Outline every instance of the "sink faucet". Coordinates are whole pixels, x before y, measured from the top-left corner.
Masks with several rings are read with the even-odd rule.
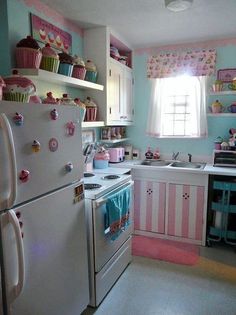
[[[177,160],[178,155],[179,157],[179,152],[175,152],[177,153],[173,152],[172,155],[172,160]]]
[[[188,161],[191,162],[192,160],[192,154],[188,153]]]

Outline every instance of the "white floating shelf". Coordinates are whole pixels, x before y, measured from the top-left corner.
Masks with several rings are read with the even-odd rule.
[[[218,117],[223,117],[221,116],[226,117],[236,117],[236,113],[207,113],[207,116]]]
[[[129,138],[123,138],[119,139],[109,140],[104,140],[100,139],[99,142],[104,143],[113,144],[122,142],[130,140]]]
[[[96,127],[100,127],[105,125],[104,121],[93,121],[89,122],[82,122],[82,128],[86,128],[90,127],[91,128]]]
[[[216,95],[214,96],[220,95],[218,96],[223,95],[235,95],[236,93],[236,91],[228,90],[226,91],[212,92],[213,91],[209,92],[209,95],[213,96]]]
[[[46,82],[49,82],[66,86],[75,87],[82,89],[91,89],[103,91],[104,87],[103,85],[98,84],[94,83],[84,80],[82,80],[52,72],[40,69],[27,69],[19,68],[17,70],[19,74],[29,77],[32,80],[38,80]]]

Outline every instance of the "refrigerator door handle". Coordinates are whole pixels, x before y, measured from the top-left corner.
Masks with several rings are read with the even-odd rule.
[[[2,127],[6,137],[7,143],[7,148],[8,156],[10,161],[11,177],[11,183],[10,194],[7,201],[7,209],[8,209],[12,208],[15,202],[17,194],[17,169],[16,158],[15,149],[12,131],[10,124],[7,117],[4,113],[0,113],[0,124]]]
[[[17,284],[15,284],[11,290],[10,295],[10,303],[12,303],[20,294],[22,290],[24,285],[25,273],[25,269],[24,250],[22,237],[21,230],[18,219],[14,211],[10,209],[7,213],[9,222],[13,227],[16,239],[17,254],[18,270],[18,280]]]

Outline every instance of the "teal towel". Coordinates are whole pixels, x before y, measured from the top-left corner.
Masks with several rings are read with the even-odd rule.
[[[106,205],[105,226],[105,234],[109,234],[111,238],[112,242],[113,241],[118,238],[118,237],[126,228],[130,223],[129,216],[129,211],[131,195],[131,191],[130,187],[127,187],[114,194],[109,197],[108,198]]]

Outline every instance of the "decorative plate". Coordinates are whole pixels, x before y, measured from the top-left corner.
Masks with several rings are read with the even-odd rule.
[[[232,82],[232,81],[236,76],[236,68],[232,68],[230,69],[221,69],[217,71],[217,79],[223,81],[221,82],[227,83]]]

